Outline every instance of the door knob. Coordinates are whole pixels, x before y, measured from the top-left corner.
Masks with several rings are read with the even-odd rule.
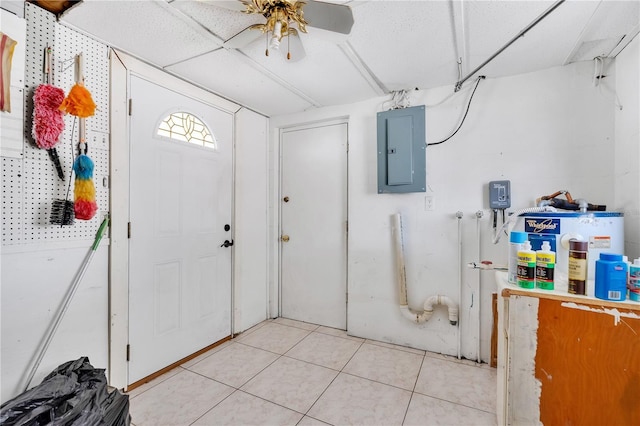
[[[286,203],[290,201],[288,200],[290,200],[288,196],[285,196],[283,199],[283,201]]]
[[[224,247],[226,248],[234,245],[234,241],[233,240],[229,241],[230,240],[225,240],[223,244],[219,247]]]
[[[281,240],[284,242],[288,242],[290,238],[288,235],[282,235]]]

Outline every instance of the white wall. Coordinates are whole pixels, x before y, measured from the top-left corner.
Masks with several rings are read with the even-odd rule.
[[[66,244],[64,248],[49,245],[10,247],[2,247],[2,286],[1,329],[2,343],[1,400],[5,401],[23,392],[23,383],[31,369],[33,359],[51,324],[89,249],[90,243],[77,242]],[[87,355],[95,368],[106,368],[108,364],[108,334],[107,321],[108,313],[107,250],[108,240],[103,239],[91,262],[47,351],[31,383],[31,387],[40,383],[44,377],[60,364]]]
[[[417,326],[404,320],[399,313],[390,232],[390,215],[402,212],[410,307],[418,309],[429,295],[442,294],[457,299],[456,211],[463,211],[463,264],[485,258],[502,265],[507,262],[507,238],[495,246],[490,241],[492,231],[488,209],[487,184],[490,180],[510,179],[512,189],[512,208],[516,209],[533,206],[534,198],[567,188],[575,198],[584,198],[593,203],[614,206],[613,98],[605,96],[592,85],[593,66],[587,62],[510,77],[481,81],[466,121],[456,136],[444,144],[427,148],[427,194],[377,194],[376,135],[376,114],[389,98],[385,97],[350,105],[326,108],[271,119],[271,149],[278,149],[278,128],[336,117],[349,116],[349,230],[348,268],[349,280],[348,330],[350,334],[454,355],[457,349],[457,329],[448,324],[445,308],[438,309],[428,324]],[[465,268],[462,276],[463,286],[461,310],[462,357],[477,359],[478,302],[481,298],[481,358],[487,362],[490,353],[491,293],[495,291],[494,275]],[[471,91],[471,85],[453,97],[453,84],[449,87],[411,93],[411,105],[427,105],[427,142],[439,141],[450,134],[463,114]],[[475,213],[479,209],[485,214],[480,222],[482,243],[479,257]],[[435,196],[435,211],[425,211],[425,195]]]
[[[95,164],[94,181],[99,212],[91,221],[76,221],[75,226],[50,226],[49,215],[52,199],[65,198],[72,155],[71,143],[77,142],[77,128],[73,137],[73,116],[65,116],[65,130],[57,148],[66,176],[64,181],[59,180],[47,155],[28,138],[20,141],[20,156],[2,157],[2,226],[3,230],[1,264],[1,327],[0,400],[4,402],[23,391],[23,381],[29,373],[34,358],[93,242],[95,233],[108,209],[108,190],[102,184],[109,161],[108,150],[108,70],[106,47],[57,23],[54,16],[32,3],[20,3],[29,12],[26,19],[18,18],[26,24],[26,41],[18,48],[25,52],[13,59],[24,62],[12,68],[12,73],[20,71],[27,106],[25,132],[31,134],[29,105],[35,88],[41,81],[41,62],[45,45],[53,46],[54,57],[72,59],[81,47],[85,55],[84,69],[87,85],[97,106],[96,114],[87,120],[87,139],[90,145],[89,153]],[[93,258],[31,383],[34,387],[59,364],[87,355],[96,368],[108,368],[108,251],[109,239],[105,237]],[[73,67],[56,73],[53,83],[67,92],[75,81]],[[7,13],[2,11],[3,25]]]
[[[267,141],[268,121],[266,117],[246,109],[242,109],[235,114],[235,141],[234,224],[234,276],[233,280],[234,290],[234,333],[239,333],[267,318],[268,286],[267,275],[268,263],[267,238],[268,182],[266,178],[268,170],[267,156],[268,145]]]
[[[640,257],[640,109],[639,103],[640,83],[640,37],[636,37],[616,58],[615,65],[615,87],[619,100],[615,110],[615,176],[616,180],[615,191],[615,209],[625,213],[625,253],[632,260]]]

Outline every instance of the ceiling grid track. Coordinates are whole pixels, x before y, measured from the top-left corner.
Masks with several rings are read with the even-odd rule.
[[[351,44],[347,41],[338,46],[375,92],[376,94],[381,96],[390,93],[390,92],[385,86],[375,75],[359,56]]]
[[[264,75],[283,87],[301,98],[315,107],[321,107],[322,105],[289,83],[258,63],[247,55],[236,49],[230,49],[229,53],[242,60],[253,67]]]

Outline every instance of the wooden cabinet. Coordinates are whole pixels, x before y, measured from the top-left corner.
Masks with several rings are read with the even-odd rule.
[[[507,284],[507,274],[499,271],[496,275],[500,296],[498,302],[498,424],[503,425],[537,424],[554,425],[640,425],[640,302],[611,302],[583,296],[576,296],[556,291],[527,290]]]

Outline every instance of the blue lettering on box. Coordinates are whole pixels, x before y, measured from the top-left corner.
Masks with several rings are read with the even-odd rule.
[[[527,218],[526,216],[524,220],[525,224],[525,232],[529,233],[542,234],[560,234],[560,219],[555,219]]]

